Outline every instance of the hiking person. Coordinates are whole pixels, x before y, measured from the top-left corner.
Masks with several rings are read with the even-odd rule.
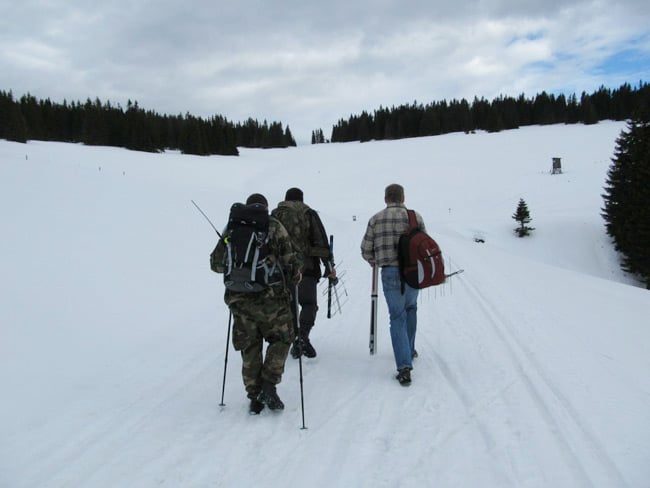
[[[395,362],[398,373],[396,378],[402,386],[408,386],[411,382],[412,359],[418,355],[415,349],[415,339],[417,327],[417,304],[418,290],[404,283],[404,290],[402,294],[402,281],[400,275],[398,256],[398,244],[400,237],[409,227],[407,210],[404,204],[404,188],[397,184],[390,184],[385,189],[385,208],[370,218],[361,245],[362,256],[370,265],[381,269],[381,279],[384,296],[388,307],[390,323],[390,333]],[[425,232],[425,227],[421,215],[415,211],[418,227]]]
[[[276,385],[280,383],[293,336],[293,316],[290,291],[300,280],[301,258],[294,252],[288,232],[279,221],[268,214],[268,202],[264,196],[256,193],[249,196],[245,205],[236,203],[232,206],[228,224],[211,256],[211,270],[224,274],[225,293],[224,300],[233,316],[233,347],[242,353],[242,377],[250,404],[249,409],[251,414],[259,414],[266,404],[271,410],[282,410],[285,406],[277,394]],[[269,344],[263,354],[264,340]],[[255,262],[251,263],[251,255],[255,256]]]
[[[295,338],[291,350],[291,354],[294,359],[298,359],[301,354],[308,358],[315,358],[317,353],[310,341],[310,333],[314,325],[318,309],[317,296],[317,285],[320,278],[324,276],[336,284],[336,273],[326,231],[317,212],[304,203],[303,191],[296,187],[288,189],[283,200],[270,214],[281,221],[291,237],[294,247],[301,255],[303,263],[302,278],[298,288],[298,296],[292,298],[298,301],[299,309],[299,330],[295,331]],[[321,269],[321,261],[324,266],[324,273]]]

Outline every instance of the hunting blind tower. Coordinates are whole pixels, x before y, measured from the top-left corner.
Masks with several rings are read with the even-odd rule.
[[[561,162],[561,158],[556,157],[552,157],[552,169],[551,174],[560,174],[562,173]]]

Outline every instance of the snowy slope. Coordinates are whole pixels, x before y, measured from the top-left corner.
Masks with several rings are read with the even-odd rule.
[[[495,134],[459,134],[410,140],[305,146],[284,150],[242,150],[239,158],[144,154],[117,149],[39,142],[24,145],[0,141],[0,207],[2,227],[0,273],[0,487],[229,487],[233,486],[488,487],[647,487],[650,479],[650,341],[648,293],[621,272],[599,216],[606,173],[622,123],[606,122],[593,126],[532,127]],[[343,310],[328,321],[323,299],[313,338],[319,357],[303,361],[306,430],[302,427],[298,364],[289,358],[279,393],[288,408],[282,412],[248,416],[238,354],[229,348],[224,407],[220,407],[228,319],[220,277],[210,272],[207,261],[217,235],[190,202],[193,198],[220,228],[231,203],[259,190],[275,205],[290,186],[300,186],[335,238],[335,254],[346,288],[339,287]],[[378,355],[368,356],[370,269],[358,254],[367,219],[383,207],[383,188],[394,181],[405,185],[408,205],[418,209],[445,252],[449,269],[466,269],[446,287],[422,291],[419,306],[418,352],[411,388],[401,388],[395,380],[385,304],[380,296]],[[529,239],[516,239],[511,218],[520,197],[526,200],[536,229]],[[562,157],[564,174],[550,176],[551,157]]]

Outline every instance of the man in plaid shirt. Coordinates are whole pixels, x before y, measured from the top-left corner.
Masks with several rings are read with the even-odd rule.
[[[390,184],[385,189],[385,208],[370,218],[361,246],[362,257],[372,266],[380,266],[383,292],[388,306],[390,321],[390,332],[395,361],[398,373],[396,379],[404,386],[410,385],[411,381],[412,360],[417,354],[415,350],[415,339],[417,327],[417,302],[418,290],[405,283],[403,294],[398,262],[398,244],[400,236],[409,228],[408,217],[404,200],[404,188],[397,184]],[[415,211],[419,229],[426,231],[421,215]]]

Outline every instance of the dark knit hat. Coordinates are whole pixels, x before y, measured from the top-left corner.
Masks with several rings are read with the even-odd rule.
[[[253,204],[262,204],[266,207],[268,207],[268,202],[267,200],[262,194],[258,193],[254,193],[249,196],[246,201],[247,206],[248,205]]]
[[[295,188],[291,188],[286,192],[285,199],[287,201],[303,201],[303,193],[301,189],[293,187]]]

